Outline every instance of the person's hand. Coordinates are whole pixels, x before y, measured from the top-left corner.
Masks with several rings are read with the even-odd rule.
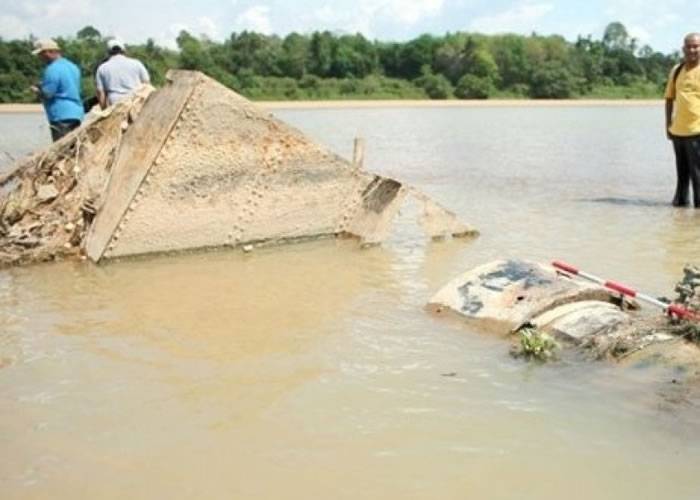
[[[41,102],[43,101],[43,97],[41,89],[38,85],[30,85],[29,90],[33,93],[35,102]]]

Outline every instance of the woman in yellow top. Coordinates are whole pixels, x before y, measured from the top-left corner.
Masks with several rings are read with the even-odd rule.
[[[665,93],[666,104],[665,109],[667,137],[672,140],[676,157],[677,179],[677,186],[672,206],[687,206],[690,183],[693,187],[693,199],[695,208],[700,208],[700,33],[691,33],[685,37],[683,46],[684,60],[671,71]]]

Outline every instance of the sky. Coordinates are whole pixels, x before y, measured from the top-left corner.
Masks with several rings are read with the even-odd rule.
[[[599,40],[608,22],[621,21],[632,36],[638,38],[640,46],[648,44],[654,49],[666,53],[679,49],[684,35],[689,32],[700,31],[700,11],[697,0],[368,0],[149,0],[0,0],[0,37],[7,39],[23,38],[33,35],[40,38],[73,35],[84,26],[92,25],[104,35],[116,36],[128,43],[140,43],[151,37],[161,45],[175,48],[176,35],[184,29],[195,35],[205,35],[214,40],[224,40],[232,32],[247,30],[283,36],[291,32],[306,33],[323,29],[338,33],[361,33],[371,39],[387,41],[406,41],[424,33],[442,35],[448,32],[463,31],[487,33],[559,34],[572,41],[579,35],[590,35]]]

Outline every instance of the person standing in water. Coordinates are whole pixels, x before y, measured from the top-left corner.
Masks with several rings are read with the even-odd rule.
[[[677,180],[677,185],[672,204],[677,207],[689,205],[689,188],[692,183],[694,208],[700,208],[700,33],[689,33],[684,39],[683,51],[684,57],[683,61],[672,69],[665,91],[665,118],[667,137],[672,141],[676,158]]]

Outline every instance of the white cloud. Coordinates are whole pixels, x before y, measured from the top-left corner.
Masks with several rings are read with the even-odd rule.
[[[638,43],[636,44],[639,46],[643,45],[649,42],[651,38],[650,33],[646,29],[641,26],[635,25],[627,26],[627,30],[630,37],[636,39]]]
[[[330,5],[326,4],[320,8],[316,9],[313,13],[312,17],[317,21],[323,24],[328,25],[336,22],[340,17],[337,11],[333,9]]]
[[[7,38],[25,37],[31,33],[41,38],[49,36],[70,35],[87,24],[90,18],[97,10],[93,4],[93,0],[54,0],[50,2],[42,2],[30,0],[19,0],[2,6],[2,15],[0,15],[0,36]]]
[[[654,0],[607,0],[608,4],[605,13],[609,19],[622,22],[627,28],[630,35],[641,40],[651,38],[650,32],[676,26],[683,20],[679,13],[686,9],[687,0],[668,0],[661,2]]]
[[[190,29],[188,25],[183,23],[172,23],[168,28],[168,34],[177,37],[181,31],[190,31]]]
[[[164,47],[171,49],[177,49],[177,43],[176,39],[180,32],[184,30],[190,32],[190,28],[186,24],[182,23],[174,23],[169,26],[165,32],[161,32],[160,35],[154,38],[157,44]]]
[[[215,22],[210,17],[203,16],[198,19],[198,23],[197,25],[198,29],[197,34],[201,34],[211,39],[217,39],[219,32],[218,27]]]
[[[344,11],[334,24],[335,28],[348,33],[360,33],[368,37],[373,37],[373,31],[372,24],[376,19],[376,13],[379,8],[374,1],[361,0],[358,4],[356,9],[348,9]]]
[[[28,37],[30,34],[29,26],[16,16],[8,15],[0,15],[0,36],[9,39],[19,39]]]
[[[656,50],[667,52],[677,49],[681,44],[682,34],[689,28],[697,25],[697,16],[693,20],[693,16],[685,14],[694,8],[693,0],[667,0],[660,2],[653,0],[606,0],[606,6],[604,13],[606,22],[601,22],[599,32],[601,37],[608,21],[619,21],[625,26],[630,37],[637,39],[639,47],[647,44]]]
[[[294,30],[303,32],[305,31],[328,30],[338,32],[349,32],[353,33],[358,32],[366,34],[370,31],[370,19],[371,15],[367,15],[364,7],[360,4],[356,5],[354,9],[335,8],[328,4],[324,4],[298,19],[294,20]]]
[[[270,13],[270,7],[263,5],[256,5],[249,8],[235,18],[235,26],[237,31],[247,30],[267,34],[271,34],[273,30],[269,15]]]
[[[672,26],[677,24],[681,20],[681,16],[676,13],[671,12],[667,12],[657,16],[654,20],[654,25],[658,28],[664,28]]]
[[[161,32],[159,36],[155,37],[156,44],[172,49],[177,49],[177,38],[181,31],[186,31],[193,36],[198,37],[202,35],[212,40],[218,39],[219,32],[217,24],[209,17],[203,16],[198,18],[196,24],[192,25],[185,23],[174,23],[169,26],[165,32]]]
[[[390,0],[379,9],[380,14],[384,14],[388,15],[390,19],[397,21],[401,24],[412,25],[426,17],[432,17],[438,15],[442,10],[444,4],[444,0]]]
[[[92,0],[53,0],[44,4],[43,5],[43,15],[50,19],[61,19],[65,17],[72,18],[80,18],[88,15],[97,9],[92,4]]]
[[[5,12],[23,17],[41,17],[45,12],[46,4],[28,0],[20,1],[4,7]]]
[[[487,33],[520,32],[534,31],[534,24],[555,9],[553,3],[536,3],[524,2],[516,5],[506,10],[493,15],[482,16],[474,19],[469,25],[469,30]]]
[[[319,30],[326,29],[349,33],[361,33],[369,38],[373,37],[378,26],[385,25],[397,24],[403,27],[409,27],[415,25],[426,18],[438,16],[444,8],[445,0],[354,0],[351,5],[326,3],[311,12],[311,16],[304,16],[299,23],[308,29]]]

